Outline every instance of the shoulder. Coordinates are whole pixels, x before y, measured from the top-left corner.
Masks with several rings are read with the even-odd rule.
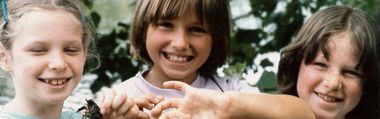
[[[20,114],[9,113],[1,111],[0,114],[0,119],[37,119],[39,118],[29,117],[31,116],[18,115]]]
[[[83,119],[83,116],[79,113],[73,112],[75,111],[64,111],[66,112],[62,112],[61,117],[60,119]]]
[[[145,85],[143,83],[144,80],[142,75],[141,72],[138,72],[136,75],[120,83],[113,86],[112,87],[112,88],[117,90],[118,91],[125,92],[128,96],[132,96],[141,95],[138,93],[141,93],[141,89],[144,88]]]
[[[132,85],[134,81],[135,82],[139,80],[143,79],[142,73],[140,72],[139,71],[136,75],[124,81],[119,84],[117,84],[117,86],[124,85],[122,86],[128,85]]]
[[[0,112],[0,119],[14,119],[19,117],[16,117],[10,114],[2,112]]]
[[[136,75],[120,83],[113,85],[112,88],[119,90],[127,90],[133,87],[135,87],[135,86],[140,79],[140,77],[142,77],[140,72],[139,71]]]
[[[135,76],[131,77],[128,79],[120,83],[113,86],[113,88],[126,90],[123,88],[130,87],[128,88],[135,87],[138,83],[138,81],[143,80],[143,76],[142,76],[141,72],[138,72]]]

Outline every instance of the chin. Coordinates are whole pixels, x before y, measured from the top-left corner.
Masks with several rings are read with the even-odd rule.
[[[184,73],[167,73],[167,76],[171,78],[171,79],[178,80],[180,81],[184,79],[188,76],[190,76],[188,74]]]
[[[315,115],[317,119],[344,119],[344,116],[339,115],[335,113],[332,113],[326,112],[322,114],[320,112],[319,114],[315,113]]]

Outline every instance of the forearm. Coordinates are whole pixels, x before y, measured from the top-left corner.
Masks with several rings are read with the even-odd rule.
[[[225,93],[230,97],[231,101],[230,106],[230,113],[239,118],[260,118],[260,119],[264,118],[273,119],[280,118],[303,119],[315,119],[314,115],[307,103],[300,99],[296,97],[287,95],[275,94],[258,94],[252,93],[230,92]]]

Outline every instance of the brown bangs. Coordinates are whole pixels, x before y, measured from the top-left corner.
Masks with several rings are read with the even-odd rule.
[[[312,18],[311,22],[312,21],[316,22],[320,22],[323,24],[320,26],[314,26],[315,34],[310,38],[312,39],[306,40],[311,43],[305,43],[307,44],[311,44],[304,47],[305,51],[304,53],[305,57],[305,62],[306,64],[310,64],[315,58],[320,49],[326,59],[329,60],[328,40],[332,35],[337,34],[343,32],[347,32],[349,35],[348,24],[348,17],[352,14],[352,10],[342,10],[343,15],[339,16],[337,16],[333,13],[329,14],[323,14],[326,15],[326,21],[313,21],[318,19],[319,17]],[[349,38],[355,41],[353,42],[357,42],[352,37]],[[354,48],[356,45],[353,44]]]
[[[144,21],[155,24],[161,19],[172,19],[176,18],[181,17],[188,11],[186,10],[193,10],[198,3],[194,0],[152,0],[151,3],[149,3],[147,7],[147,12],[146,10]],[[198,14],[198,9],[197,12]]]

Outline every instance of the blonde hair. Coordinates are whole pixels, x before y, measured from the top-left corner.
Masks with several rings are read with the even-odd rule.
[[[24,15],[31,11],[40,10],[61,10],[65,11],[74,15],[77,20],[81,23],[83,29],[83,33],[82,38],[83,46],[87,52],[87,60],[96,61],[97,63],[94,68],[89,69],[96,69],[99,65],[100,61],[98,56],[95,50],[95,45],[94,40],[95,34],[93,22],[89,14],[89,10],[78,0],[10,0],[6,2],[7,7],[2,9],[7,14],[0,14],[2,15],[0,23],[0,41],[6,49],[11,49],[13,44],[13,38],[12,34],[15,33],[14,28],[20,18]],[[3,19],[7,17],[9,19]]]

